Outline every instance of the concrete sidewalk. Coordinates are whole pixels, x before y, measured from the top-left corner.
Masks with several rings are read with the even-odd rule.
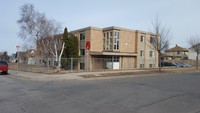
[[[80,72],[74,73],[58,74],[48,74],[36,73],[20,71],[13,70],[9,70],[9,72],[8,72],[10,76],[14,76],[19,77],[26,79],[39,80],[82,80],[86,79],[97,78],[98,76],[98,78],[102,77],[100,78],[106,78],[101,75],[103,74],[117,74],[126,73],[143,72],[148,70],[125,70],[109,71],[93,72]],[[111,77],[117,77],[115,76],[108,76]],[[88,76],[94,76],[92,77],[86,77]]]
[[[38,73],[26,72],[13,70],[9,70],[9,72],[8,72],[10,76],[20,77],[21,78],[35,80],[79,80],[83,79],[83,78],[77,75],[71,74],[46,74]]]
[[[9,75],[12,76],[20,77],[25,79],[38,80],[88,80],[100,78],[103,79],[108,78],[125,77],[129,77],[126,75],[132,76],[130,77],[137,76],[145,76],[151,74],[151,75],[155,75],[167,73],[184,73],[191,72],[200,71],[200,70],[196,70],[195,68],[164,68],[166,69],[161,69],[163,70],[162,72],[158,72],[158,69],[154,69],[148,70],[149,69],[139,70],[141,69],[135,70],[118,70],[108,71],[90,72],[79,72],[73,73],[55,74],[46,74],[38,73],[26,72],[13,70],[9,70]]]

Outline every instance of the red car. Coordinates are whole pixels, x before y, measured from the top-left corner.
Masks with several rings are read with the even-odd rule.
[[[0,61],[0,73],[5,74],[7,74],[8,70],[8,63],[5,61]]]

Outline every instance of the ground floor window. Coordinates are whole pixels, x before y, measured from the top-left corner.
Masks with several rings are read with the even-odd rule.
[[[144,68],[144,64],[140,64],[140,68]]]
[[[80,55],[85,55],[85,49],[80,49]]]
[[[106,69],[119,69],[120,67],[119,60],[119,56],[106,56],[105,59],[106,60],[105,63],[106,65]]]
[[[119,62],[119,56],[106,56],[106,61],[109,62]]]
[[[114,62],[119,62],[119,56],[114,56]]]
[[[149,64],[150,69],[151,68],[155,67],[155,64]]]
[[[84,70],[85,68],[85,64],[84,63],[80,63],[80,69]]]

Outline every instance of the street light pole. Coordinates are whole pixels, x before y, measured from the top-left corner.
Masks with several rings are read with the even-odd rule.
[[[17,52],[17,70],[19,70],[19,52],[20,46],[18,45],[16,46]]]

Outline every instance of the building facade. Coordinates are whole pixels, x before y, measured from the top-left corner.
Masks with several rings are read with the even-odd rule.
[[[119,27],[112,26],[112,27],[103,28],[89,27],[72,31],[69,33],[74,33],[77,37],[79,40],[79,45],[80,55],[81,59],[78,65],[79,69],[87,70],[104,69],[125,69],[146,68],[150,68],[157,67],[158,65],[158,55],[157,51],[154,50],[150,40],[155,37],[155,35],[151,33],[137,30],[133,30]],[[86,42],[90,42],[90,48],[89,51],[86,47]]]

